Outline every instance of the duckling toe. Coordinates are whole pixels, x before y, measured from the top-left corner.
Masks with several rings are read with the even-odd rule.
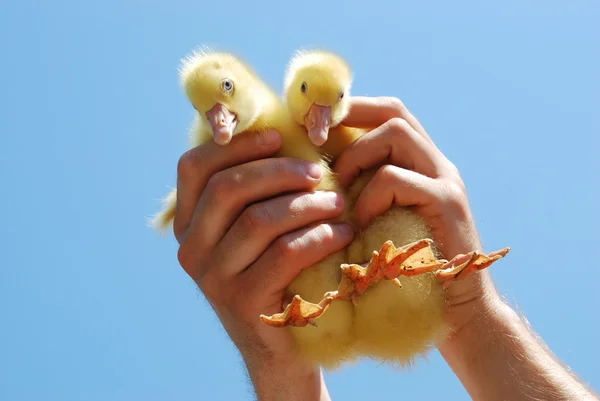
[[[284,327],[288,326],[303,327],[309,324],[317,327],[316,319],[323,315],[323,314],[328,308],[333,300],[333,298],[327,296],[318,304],[311,303],[304,300],[297,294],[282,313],[275,314],[271,316],[261,315],[260,317],[262,322],[273,327]]]
[[[495,262],[508,254],[511,248],[507,247],[498,251],[495,251],[487,255],[481,253],[477,251],[473,251],[463,255],[463,254],[458,255],[448,262],[439,270],[435,272],[436,277],[439,281],[446,282],[453,280],[460,280],[465,278],[469,275],[476,271],[482,270],[490,266]]]

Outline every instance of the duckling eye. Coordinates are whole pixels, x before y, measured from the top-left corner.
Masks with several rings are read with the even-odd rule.
[[[301,87],[300,89],[302,93],[306,93],[307,89],[307,85],[306,82],[302,82]]]
[[[221,85],[222,90],[227,93],[232,93],[234,89],[234,85],[232,81],[229,79],[223,79]]]
[[[344,92],[341,92],[339,96],[338,101],[343,99],[344,95]]]

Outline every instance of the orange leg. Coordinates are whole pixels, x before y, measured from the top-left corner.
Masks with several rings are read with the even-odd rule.
[[[329,292],[324,295],[335,300],[351,300],[356,305],[357,298],[361,295],[371,286],[383,279],[392,280],[395,285],[402,286],[397,276],[402,275],[410,276],[439,269],[446,261],[436,259],[431,249],[432,239],[424,239],[399,248],[395,247],[391,241],[385,242],[379,251],[374,251],[370,261],[366,267],[355,264],[345,264],[341,265],[342,277],[337,291]]]
[[[486,268],[509,253],[510,247],[485,255],[476,250],[463,255],[458,255],[449,261],[436,258],[431,247],[433,241],[429,239],[424,239],[397,249],[390,240],[383,244],[379,251],[374,251],[370,260],[366,267],[354,264],[345,264],[341,266],[342,276],[337,290],[326,293],[323,300],[318,304],[307,302],[297,294],[283,312],[270,316],[260,315],[262,322],[273,327],[281,327],[290,326],[303,327],[309,324],[317,327],[315,319],[319,318],[328,308],[334,300],[351,300],[355,305],[358,298],[371,286],[383,279],[391,280],[395,284],[400,287],[399,275],[413,276],[429,272],[433,272],[436,278],[446,286],[450,281],[463,279],[472,273]]]
[[[261,315],[260,317],[263,323],[273,327],[281,327],[290,326],[303,327],[309,324],[317,327],[315,320],[323,314],[328,308],[334,299],[330,297],[325,297],[319,304],[315,304],[305,301],[297,294],[282,313],[275,314],[271,316]]]

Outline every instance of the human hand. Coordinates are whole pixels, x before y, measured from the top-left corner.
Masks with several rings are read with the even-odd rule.
[[[210,142],[190,150],[181,157],[178,167],[177,208],[174,220],[174,233],[180,245],[178,256],[180,264],[195,281],[215,311],[227,332],[242,354],[258,393],[268,394],[275,385],[281,393],[281,382],[292,378],[299,388],[289,383],[283,387],[306,399],[313,399],[305,392],[319,390],[320,372],[299,362],[295,352],[289,327],[275,330],[261,323],[259,315],[280,312],[286,287],[300,271],[347,245],[352,239],[352,230],[344,230],[342,225],[316,223],[341,215],[343,211],[343,199],[334,193],[312,192],[320,179],[321,169],[312,163],[286,158],[271,158],[256,160],[273,154],[281,146],[281,138],[277,133],[245,134],[237,136],[226,147]],[[317,390],[310,390],[311,382]]]
[[[385,212],[394,204],[401,206],[412,206],[431,226],[433,239],[446,259],[475,250],[482,250],[468,203],[465,187],[457,169],[437,148],[424,129],[399,100],[391,98],[354,98],[350,115],[343,124],[363,128],[377,127],[350,145],[337,159],[333,169],[339,173],[342,184],[348,185],[361,170],[384,164],[363,190],[354,205],[359,225],[367,225],[372,218]],[[447,303],[445,318],[453,331],[437,344],[440,352],[474,400],[561,399],[598,399],[562,365],[518,314],[502,301],[492,283],[487,270],[481,270],[451,283],[444,292]]]
[[[410,206],[431,226],[433,239],[441,253],[449,260],[459,255],[476,250],[481,250],[481,245],[469,206],[465,187],[458,170],[440,151],[418,121],[397,98],[379,98],[357,97],[352,100],[351,111],[343,125],[363,128],[376,127],[350,145],[338,158],[334,165],[334,171],[338,173],[341,183],[347,187],[362,170],[382,165],[356,201],[355,210],[358,223],[364,227],[375,217],[384,213],[393,205]],[[473,317],[474,303],[484,300],[484,296],[495,294],[487,272],[483,271],[469,275],[465,279],[451,282],[445,292],[448,306],[446,317],[449,324],[457,331]]]

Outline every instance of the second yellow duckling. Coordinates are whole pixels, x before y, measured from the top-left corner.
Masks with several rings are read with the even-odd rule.
[[[433,248],[419,241],[431,238],[431,232],[426,222],[415,213],[407,208],[395,207],[378,217],[365,229],[358,233],[348,250],[348,261],[354,265],[343,265],[344,276],[337,291],[328,294],[336,298],[356,300],[353,330],[356,337],[355,348],[359,354],[402,364],[410,363],[416,355],[425,353],[446,331],[446,325],[443,319],[444,299],[442,285],[438,279],[454,279],[462,269],[477,269],[486,267],[507,253],[509,248],[489,256],[478,255],[462,265],[450,269],[440,270],[448,265]],[[308,138],[335,159],[343,149],[368,131],[344,126],[340,124],[349,113],[352,76],[349,66],[342,58],[330,52],[316,51],[299,51],[290,62],[285,78],[284,95],[288,109],[297,123],[306,127]],[[381,266],[388,262],[387,253],[395,250],[389,241],[400,247],[423,247],[419,251],[395,266],[389,264],[382,270]],[[377,170],[372,169],[362,173],[349,190],[350,199],[354,202]],[[380,278],[392,278],[398,275],[408,276],[398,280],[380,282]]]

